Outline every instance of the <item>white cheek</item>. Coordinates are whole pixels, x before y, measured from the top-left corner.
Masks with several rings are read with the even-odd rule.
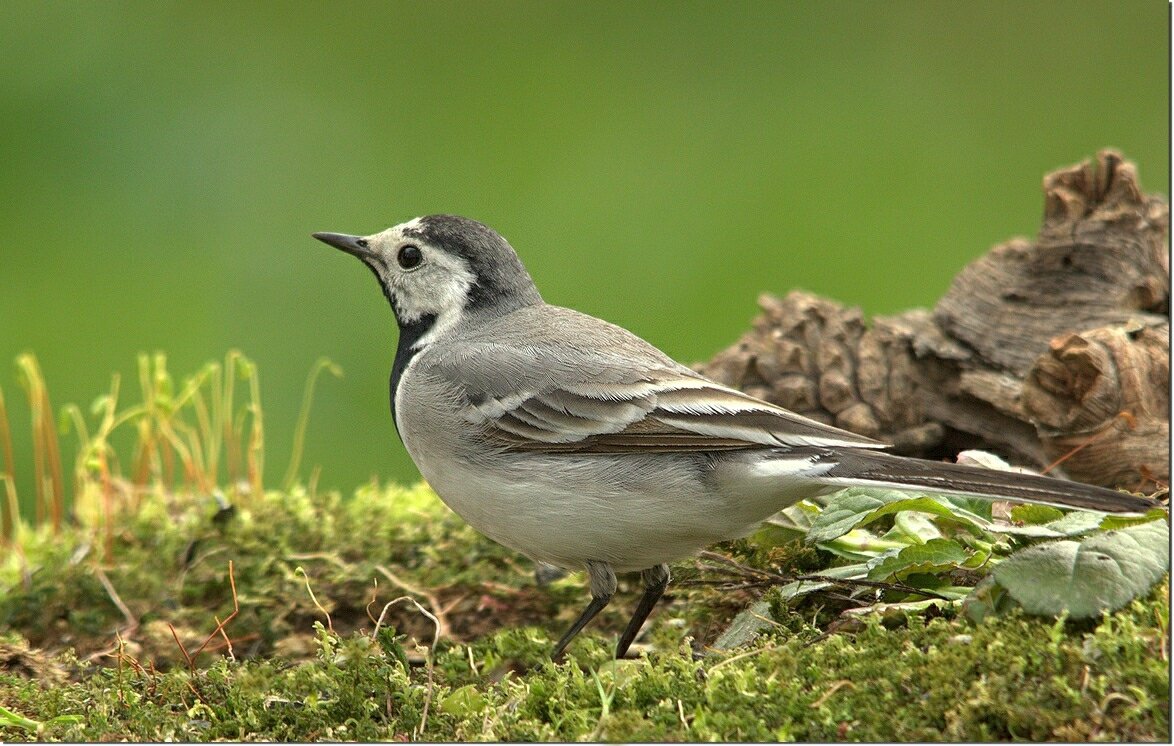
[[[464,263],[452,262],[437,266],[426,277],[413,275],[401,275],[394,280],[397,305],[401,323],[411,323],[431,314],[436,319],[431,329],[412,346],[419,350],[446,333],[461,321],[468,294],[473,285],[473,275]]]
[[[425,300],[410,292],[401,278],[397,277],[392,280],[391,285],[394,290],[395,304],[398,321],[402,324],[414,323],[427,313]]]
[[[441,309],[436,314],[436,320],[430,331],[421,337],[412,348],[421,349],[460,323],[463,316],[463,308],[467,295],[468,285],[461,287],[447,287],[437,307]]]

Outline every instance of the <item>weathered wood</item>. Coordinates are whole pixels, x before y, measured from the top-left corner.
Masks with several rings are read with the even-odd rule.
[[[921,309],[865,321],[862,311],[797,290],[782,298],[763,294],[752,330],[700,369],[709,376],[819,420],[894,443],[901,452],[926,457],[947,457],[964,448],[988,448],[1019,462],[1044,467],[1067,455],[1061,470],[1075,478],[1098,484],[1150,490],[1169,481],[1169,208],[1164,198],[1142,194],[1134,166],[1112,151],[1102,151],[1095,160],[1055,172],[1044,178],[1045,215],[1037,240],[1012,239],[964,268],[932,312]]]
[[[1048,352],[1039,358],[1026,377],[1023,388],[1023,409],[1036,425],[1048,459],[1056,460],[1073,453],[1064,463],[1067,473],[1074,479],[1097,484],[1131,486],[1135,489],[1152,488],[1154,480],[1169,481],[1170,406],[1169,323],[1121,325],[1103,327],[1078,334],[1063,335],[1052,340]]]

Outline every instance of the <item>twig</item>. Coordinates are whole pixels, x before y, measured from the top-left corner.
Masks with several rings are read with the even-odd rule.
[[[141,664],[132,656],[125,653],[125,645],[126,641],[116,634],[117,642],[116,652],[120,662],[120,667],[122,661],[125,660],[131,665],[140,676],[147,676],[148,674]]]
[[[153,698],[157,695],[158,681],[158,671],[156,670],[154,660],[148,660],[149,672],[149,688],[147,693],[149,698]]]
[[[1167,623],[1165,617],[1156,607],[1153,611],[1156,623],[1160,633],[1158,637],[1159,645],[1159,659],[1164,662],[1168,661],[1167,644]]]
[[[777,573],[743,564],[723,555],[710,551],[702,551],[698,556],[703,559],[707,559],[721,564],[731,568],[744,575],[748,575],[772,579],[784,582],[791,582],[791,579],[785,577]],[[720,568],[714,568],[720,571]]]
[[[1111,692],[1102,699],[1098,708],[1101,715],[1105,714],[1110,704],[1114,702],[1122,702],[1133,707],[1137,707],[1138,703],[1136,700],[1120,692]]]
[[[944,601],[951,601],[952,599],[934,592],[910,586],[900,582],[892,583],[859,579],[836,578],[824,575],[814,574],[810,575],[799,576],[794,580],[824,582],[834,585],[853,585],[872,589],[898,591],[915,594]]]
[[[450,611],[454,609],[462,602],[469,597],[470,593],[464,593],[452,599],[438,610],[440,616],[446,615]],[[455,640],[456,638],[454,634],[449,629],[449,636]]]
[[[335,555],[327,552],[314,552],[312,553],[304,553],[290,554],[286,555],[287,559],[296,561],[315,560],[320,560],[329,562],[345,572],[353,572],[353,565],[347,563]]]
[[[228,639],[224,632],[224,627],[239,614],[239,605],[236,587],[235,585],[233,561],[229,559],[228,573],[234,608],[233,612],[222,622],[214,616],[217,622],[217,627],[204,641],[199,648],[195,651],[194,655],[198,655],[203,652],[211,640],[218,634],[223,636],[227,643]],[[230,657],[232,657],[232,649],[230,641],[228,647]]]
[[[191,656],[187,651],[185,647],[180,640],[173,625],[169,622],[167,624],[180,650],[184,657],[190,672],[195,673],[195,667]]]
[[[727,591],[749,590],[779,584],[775,581],[770,579],[750,580],[738,582],[730,580],[694,578],[680,580],[676,585],[683,586],[708,586]]]
[[[262,636],[258,633],[249,633],[243,635],[237,636],[229,639],[233,640],[231,646],[234,651],[236,645],[245,642],[255,641]],[[209,653],[214,653],[226,649],[226,645],[222,642],[218,642],[210,645],[204,652]]]
[[[185,682],[189,688],[201,703],[208,705],[207,700],[203,696],[195,687],[191,680]]]
[[[846,687],[851,689],[855,689],[855,684],[850,680],[845,679],[834,682],[829,689],[816,700],[808,706],[812,709],[817,709],[823,705],[832,696],[841,689]]]
[[[718,669],[728,664],[738,660],[772,650],[777,646],[773,642],[762,647],[753,649],[733,656],[720,661],[708,670],[709,677]]]
[[[946,601],[952,600],[932,591],[921,589],[898,582],[890,583],[860,579],[845,579],[816,574],[798,576],[789,578],[780,574],[742,564],[723,555],[708,551],[699,553],[700,558],[717,562],[746,576],[756,578],[740,584],[727,584],[726,589],[734,590],[745,589],[767,585],[787,584],[796,581],[813,581],[824,582],[834,585],[851,585],[882,590],[898,591]],[[685,584],[712,585],[719,585],[724,582],[701,579],[685,581]]]
[[[405,601],[411,602],[420,612],[434,623],[434,639],[431,647],[435,647],[440,635],[440,623],[437,617],[426,609],[417,601],[409,596],[401,596],[386,603],[383,608],[374,628],[371,634],[371,639],[376,640],[379,631],[386,615],[390,608],[398,603]]]
[[[373,578],[373,588],[371,601],[365,606],[365,613],[372,622],[373,624],[377,624],[377,620],[371,613],[371,607],[377,602],[378,590],[378,582],[377,578]]]
[[[218,617],[214,615],[214,619],[217,623],[217,629],[220,633],[225,643],[229,659],[234,662],[236,661],[231,641],[228,637],[224,630],[224,624],[226,624],[228,620],[226,618],[225,622],[221,622]]]
[[[121,667],[122,649],[124,645],[123,637],[130,637],[138,630],[139,623],[119,596],[102,569],[95,565],[95,575],[103,586],[112,602],[116,606],[126,619],[128,623],[124,629],[116,632],[116,640],[113,646],[93,653],[86,657],[88,662],[95,662],[102,658],[113,654],[117,656]]]
[[[123,655],[122,650],[124,647],[124,643],[121,637],[116,632],[117,667],[117,685],[119,702],[120,706],[125,707],[126,705],[124,688],[123,687]]]
[[[94,571],[95,575],[113,603],[127,621],[127,626],[119,633],[124,637],[130,637],[138,628],[139,622],[122,600],[110,581],[100,566],[95,566]]]
[[[217,616],[213,616],[217,622],[217,626],[208,636],[194,653],[189,653],[179,638],[174,626],[169,622],[167,624],[191,672],[195,673],[194,657],[205,651],[208,645],[217,635],[221,635],[227,643],[230,657],[234,660],[231,643],[224,631],[226,625],[239,614],[239,602],[235,584],[233,560],[229,560],[228,573],[234,608],[233,612],[221,622]]]
[[[333,635],[334,631],[331,617],[329,613],[318,601],[311,587],[308,575],[300,565],[295,569],[295,573],[300,573],[304,579],[306,588],[309,595],[316,608],[324,614],[327,620],[327,625],[329,630]]]
[[[201,555],[193,557],[190,561],[183,564],[180,575],[177,582],[178,589],[182,592],[186,582],[186,577],[189,571],[213,556],[228,551],[228,547],[221,546],[212,549]]]
[[[433,677],[433,660],[435,648],[441,634],[441,623],[438,617],[428,611],[417,601],[409,596],[401,596],[385,604],[372,632],[371,639],[376,641],[378,632],[388,611],[393,605],[405,601],[411,602],[421,613],[432,621],[434,625],[434,637],[431,645],[427,648],[429,653],[426,659],[426,667],[427,683],[421,715],[421,722],[414,730],[414,737],[419,738],[422,734],[426,726],[434,686]]]
[[[473,649],[471,645],[466,646],[466,650],[471,670],[474,675],[479,675],[479,673],[473,653]],[[1161,660],[1165,660],[1164,654]]]
[[[434,613],[437,624],[437,637],[443,637],[455,639],[453,635],[445,613],[445,609],[434,594],[427,590],[415,586],[405,581],[394,574],[385,566],[376,564],[375,569],[393,584],[410,594],[422,597],[427,601]]]

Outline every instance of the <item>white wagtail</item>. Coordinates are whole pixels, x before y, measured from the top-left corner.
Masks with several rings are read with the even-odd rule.
[[[391,408],[396,430],[420,472],[446,504],[483,534],[540,562],[588,573],[591,601],[553,651],[557,660],[577,633],[606,606],[616,590],[616,572],[640,571],[645,590],[618,644],[616,655],[622,658],[669,582],[668,562],[688,557],[711,543],[747,535],[766,518],[795,502],[851,486],[872,486],[1033,502],[1111,512],[1141,512],[1155,504],[1142,498],[1074,482],[901,457],[883,453],[884,443],[809,419],[707,379],[621,327],[569,309],[546,304],[511,245],[491,228],[467,218],[434,214],[365,237],[316,232],[313,237],[359,258],[376,276],[399,321],[399,337],[390,380]]]

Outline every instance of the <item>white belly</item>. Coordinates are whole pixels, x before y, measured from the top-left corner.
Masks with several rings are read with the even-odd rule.
[[[567,568],[580,569],[587,560],[607,562],[617,571],[639,570],[690,556],[712,543],[745,535],[776,510],[809,494],[785,495],[776,479],[765,492],[761,483],[746,490],[743,480],[718,480],[739,487],[738,494],[721,494],[711,489],[689,462],[679,462],[665,454],[623,456],[532,455],[501,457],[475,468],[451,459],[416,459],[424,477],[446,504],[479,532],[534,559]],[[525,469],[515,467],[518,457],[526,460]]]

